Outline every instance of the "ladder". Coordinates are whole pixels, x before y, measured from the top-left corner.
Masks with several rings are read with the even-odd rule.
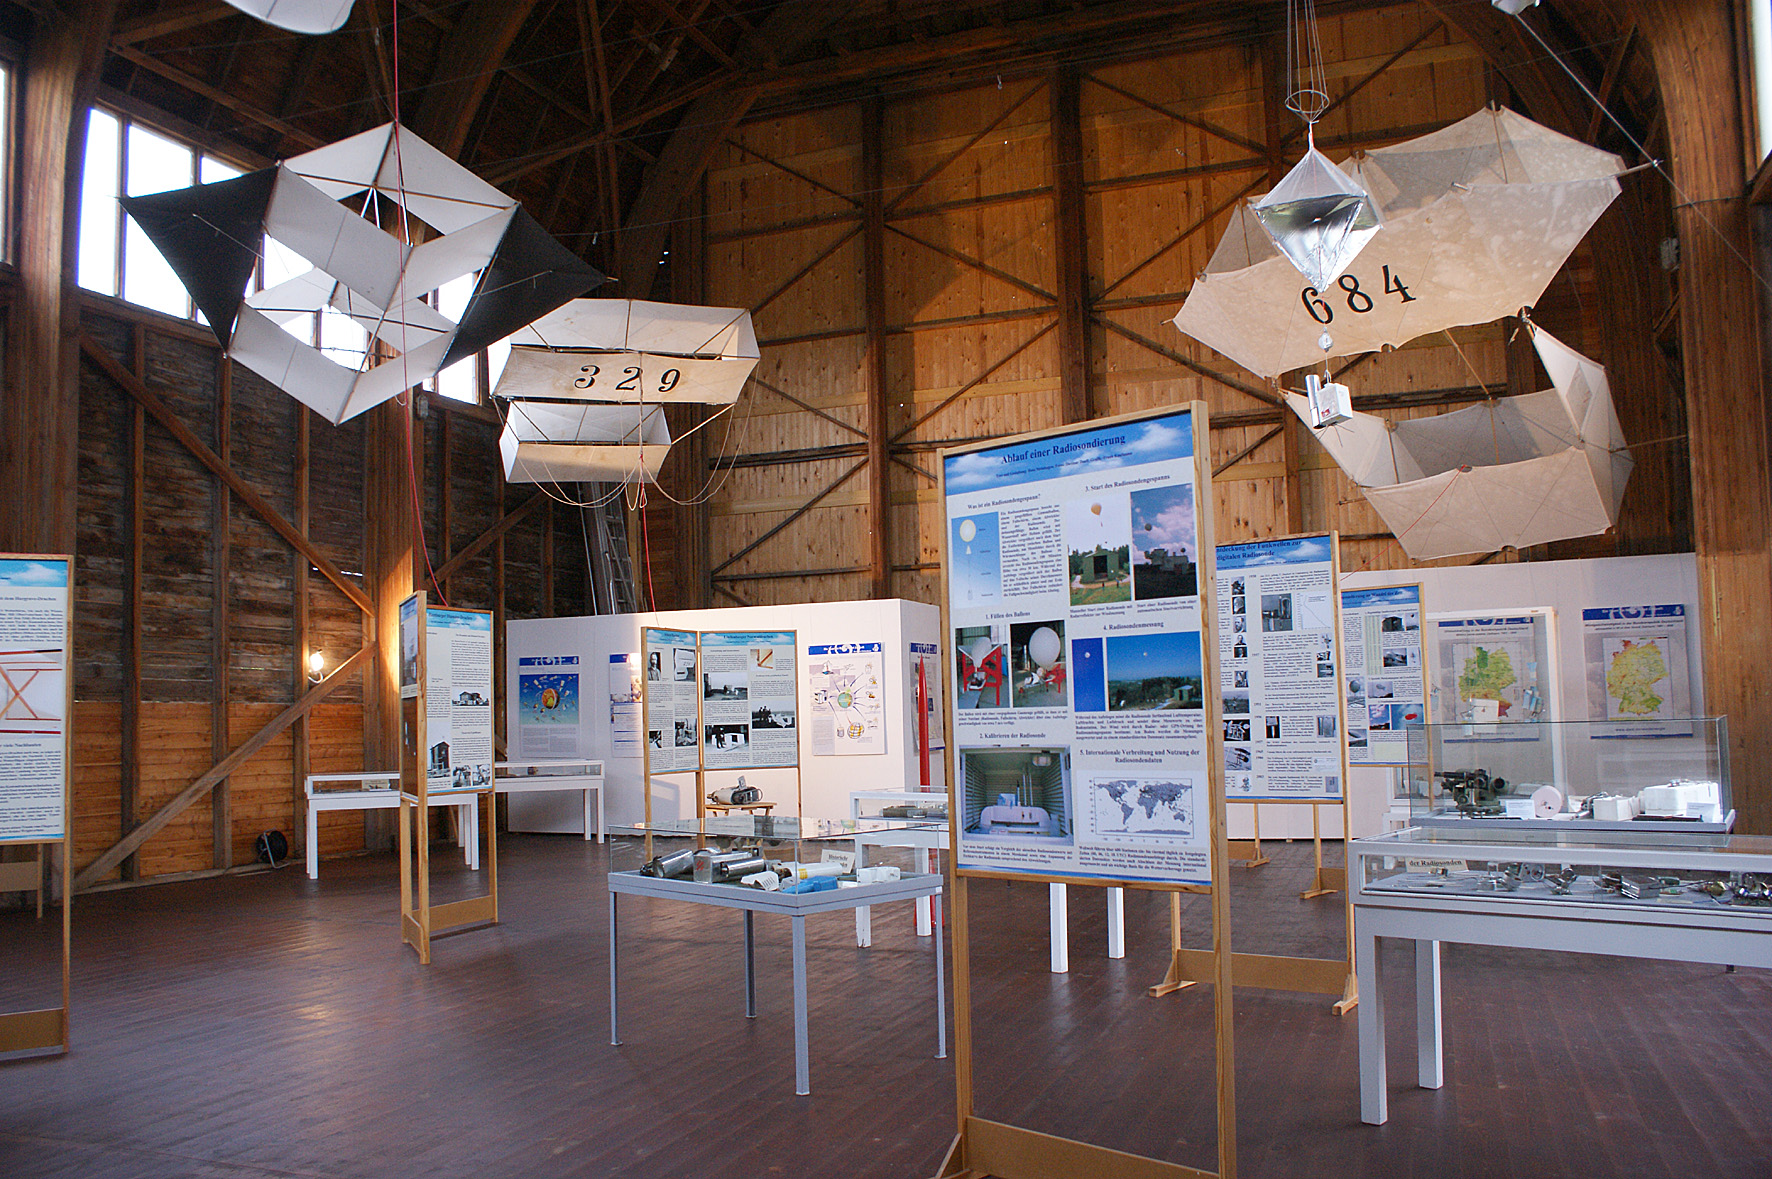
[[[634,613],[638,611],[638,597],[629,550],[626,501],[623,495],[610,495],[615,489],[608,483],[588,484],[589,498],[580,502],[592,502],[609,497],[601,506],[580,509],[592,515],[592,525],[586,530],[593,538],[589,558],[595,611],[599,614]]]

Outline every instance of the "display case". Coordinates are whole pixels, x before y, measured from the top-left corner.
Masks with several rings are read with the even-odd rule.
[[[1472,901],[1569,906],[1571,914],[1596,906],[1673,914],[1677,923],[1737,917],[1772,923],[1772,838],[1712,833],[1566,831],[1537,828],[1465,829],[1411,828],[1352,842],[1355,902],[1421,898],[1423,903]]]
[[[824,820],[809,824],[794,816],[729,815],[657,821],[628,828],[638,835],[614,839],[610,855],[610,872],[637,872],[655,878],[787,892],[807,892],[894,881],[905,871],[900,865],[870,864],[856,853],[861,840],[877,834],[884,837],[873,841],[888,844],[907,842],[898,836],[910,827],[920,832],[934,824],[868,817],[825,832]]]
[[[1403,779],[1412,824],[1590,831],[1715,834],[1729,831],[1734,823],[1725,717],[1674,720],[1526,721],[1430,724],[1409,730],[1408,763]]]

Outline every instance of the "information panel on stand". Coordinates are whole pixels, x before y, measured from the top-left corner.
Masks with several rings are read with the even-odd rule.
[[[699,682],[696,633],[648,627],[641,630],[643,657],[645,661],[645,717],[650,771],[655,773],[694,770],[701,766],[698,703]]]
[[[700,635],[701,683],[702,766],[708,769],[733,769],[794,766],[798,764],[797,687],[794,632],[705,632]]]
[[[0,557],[0,842],[46,842],[64,839],[67,833],[66,802],[70,563],[66,557]]]
[[[1427,723],[1426,669],[1423,660],[1421,586],[1409,585],[1344,591],[1341,597],[1345,673],[1343,680],[1348,716],[1347,747],[1349,764],[1361,766],[1404,766],[1409,764],[1409,730]]]
[[[1210,883],[1211,765],[1202,653],[1201,577],[1210,577],[1212,554],[1201,552],[1196,514],[1196,438],[1193,411],[1183,410],[1092,426],[947,456],[944,460],[948,611],[955,661],[951,739],[957,752],[955,813],[959,867],[1046,877],[1075,876],[1197,884]]]
[[[449,790],[490,789],[493,776],[492,618],[488,612],[429,607],[425,608],[425,637],[427,789],[431,795]]]
[[[1220,687],[1223,703],[1227,800],[1342,801],[1341,716],[1333,538],[1324,535],[1220,545],[1217,551]]]

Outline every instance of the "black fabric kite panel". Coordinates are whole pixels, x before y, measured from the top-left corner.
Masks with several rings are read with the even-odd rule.
[[[573,254],[522,208],[518,208],[478,281],[440,369],[489,346],[607,281],[606,275]]]
[[[225,349],[230,344],[239,309],[262,249],[264,220],[279,170],[274,166],[225,180],[162,193],[120,198],[120,203],[164,256]]]

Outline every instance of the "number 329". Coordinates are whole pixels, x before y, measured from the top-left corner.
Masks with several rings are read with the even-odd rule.
[[[628,366],[621,369],[622,377],[612,388],[617,391],[632,392],[642,392],[643,372],[639,366]],[[579,370],[581,375],[573,380],[573,387],[580,389],[594,388],[596,380],[600,373],[600,365],[585,365]],[[678,368],[669,368],[660,375],[656,392],[662,395],[671,392],[679,382],[681,374]]]

